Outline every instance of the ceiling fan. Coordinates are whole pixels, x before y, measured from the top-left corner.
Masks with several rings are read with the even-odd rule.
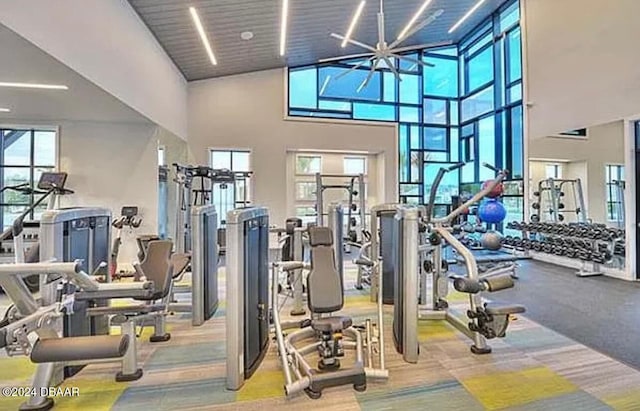
[[[363,89],[370,81],[377,68],[388,68],[398,80],[402,80],[392,60],[393,59],[403,60],[410,63],[427,67],[433,67],[433,64],[401,54],[408,51],[450,44],[450,43],[425,44],[417,46],[397,47],[404,41],[434,21],[444,13],[444,9],[438,9],[420,23],[414,24],[433,0],[426,0],[393,42],[389,45],[385,39],[385,33],[384,0],[380,0],[380,8],[377,15],[378,31],[378,41],[375,47],[350,38],[365,4],[364,0],[359,4],[345,36],[335,33],[331,33],[331,37],[342,40],[342,47],[351,44],[369,51],[365,53],[348,55],[318,60],[323,63],[353,59],[362,59],[349,70],[336,76],[336,80],[371,62],[369,73],[359,89]]]

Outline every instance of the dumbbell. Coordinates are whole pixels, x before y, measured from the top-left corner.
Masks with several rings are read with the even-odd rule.
[[[532,203],[532,208],[536,210],[539,210],[540,208],[540,204],[538,203]]]

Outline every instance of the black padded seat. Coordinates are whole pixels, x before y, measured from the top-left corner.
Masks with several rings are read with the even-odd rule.
[[[311,327],[315,330],[321,332],[331,332],[340,331],[349,328],[352,324],[352,319],[348,317],[340,316],[333,316],[331,317],[321,318],[312,320]]]
[[[509,304],[505,305],[492,303],[485,303],[485,313],[492,315],[505,315],[523,313],[526,311],[525,307],[521,305],[517,304]]]
[[[103,359],[118,358],[124,356],[129,346],[130,338],[128,335],[113,336],[109,335],[103,336],[89,336],[39,339],[35,344],[31,353],[31,361],[35,363],[63,362],[76,361],[89,361]]]

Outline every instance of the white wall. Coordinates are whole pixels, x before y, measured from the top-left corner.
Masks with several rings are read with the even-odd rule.
[[[528,101],[534,105],[528,111],[529,139],[539,138],[567,130],[604,123],[623,118],[640,112],[640,55],[637,51],[637,42],[640,37],[640,26],[637,22],[637,17],[640,13],[640,0],[616,0],[612,2],[596,0],[523,0],[525,23],[526,74],[528,82]]]
[[[151,120],[186,140],[187,134],[186,101],[187,97],[186,82],[176,67],[126,0],[1,0],[0,5],[0,22]],[[40,79],[28,79],[35,82]]]
[[[157,147],[158,135],[161,131],[155,126],[109,123],[75,122],[60,124],[59,155],[59,169],[68,173],[67,187],[75,191],[75,194],[62,197],[61,206],[97,206],[110,208],[114,216],[119,216],[121,207],[125,205],[137,205],[143,222],[136,234],[157,234],[157,206],[158,200]],[[134,235],[126,234],[123,239],[124,243],[120,250],[119,264],[130,264],[136,259],[137,247]]]
[[[322,151],[334,150],[347,151],[364,151],[370,153],[382,153],[384,168],[384,201],[394,201],[397,197],[397,134],[395,125],[385,124],[358,124],[351,122],[284,120],[285,95],[283,70],[279,69],[189,83],[188,111],[189,115],[189,146],[194,162],[204,164],[208,161],[207,148],[242,148],[252,150],[252,166],[255,176],[252,180],[254,197],[254,203],[270,207],[274,225],[283,222],[287,216],[287,183],[286,160],[287,152],[304,149]]]
[[[583,182],[583,190],[587,209],[588,217],[598,222],[606,222],[606,203],[605,164],[625,164],[624,138],[624,126],[623,121],[615,121],[610,123],[588,128],[588,139],[574,138],[546,137],[531,141],[529,145],[529,158],[550,160],[543,163],[559,160],[568,162],[563,169],[563,178],[581,178]],[[536,174],[530,177],[533,185],[537,184],[539,175],[534,167],[532,171]],[[544,177],[544,169],[541,172]]]

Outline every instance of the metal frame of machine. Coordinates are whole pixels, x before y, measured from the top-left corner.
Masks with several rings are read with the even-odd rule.
[[[227,231],[228,243],[226,281],[226,330],[227,334],[226,345],[227,352],[226,369],[226,388],[232,390],[238,390],[253,373],[263,359],[269,346],[268,283],[269,227],[268,210],[262,206],[232,210],[227,213]]]

